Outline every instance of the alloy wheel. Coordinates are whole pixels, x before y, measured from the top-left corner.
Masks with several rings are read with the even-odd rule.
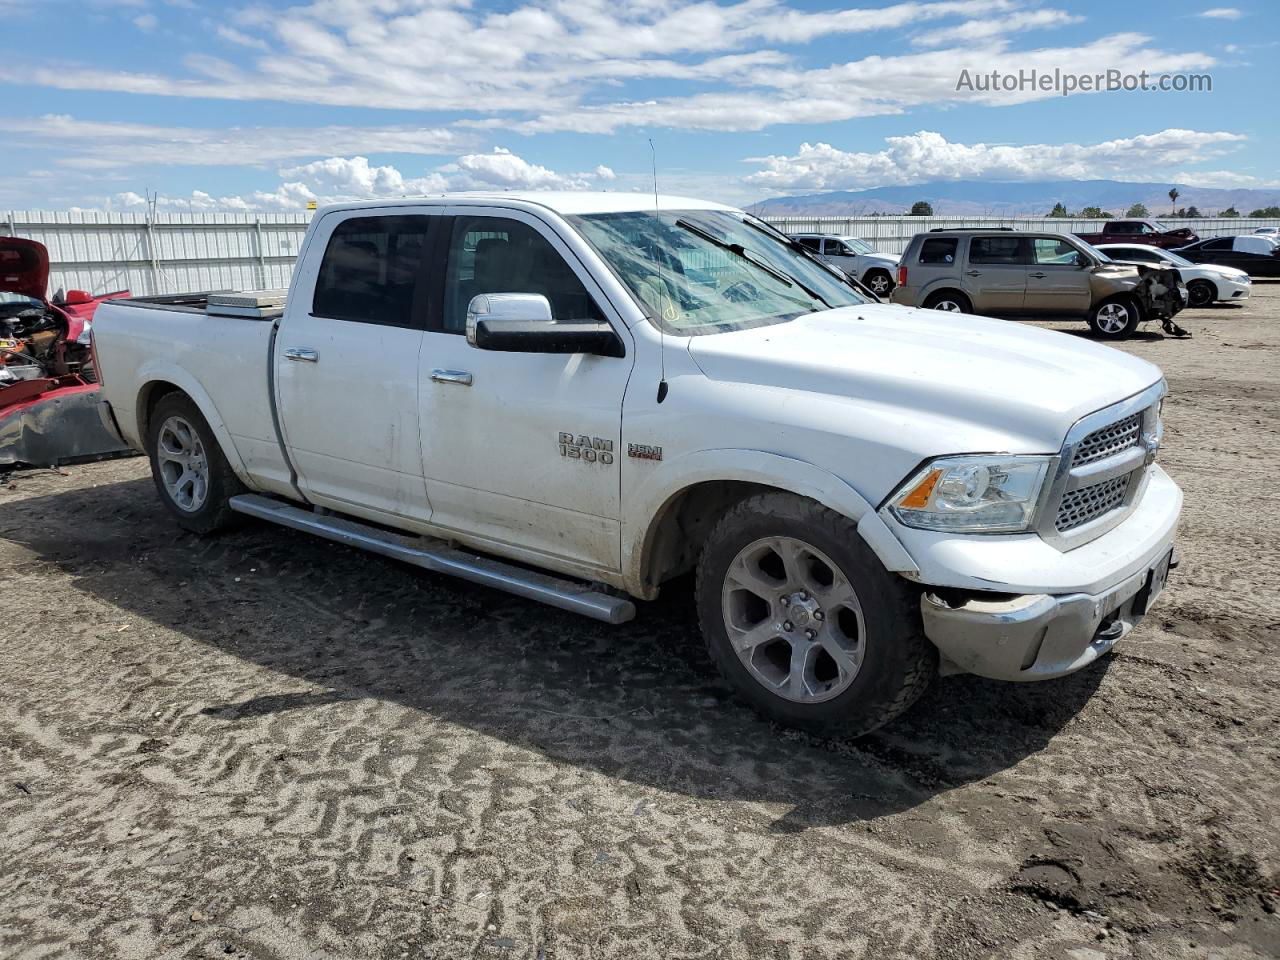
[[[798,703],[817,703],[832,699],[848,688],[861,668],[865,647],[865,625],[859,597],[849,580],[829,557],[808,543],[792,537],[772,537],[755,541],[738,552],[726,571],[721,598],[721,610],[728,639],[742,664],[756,681],[780,697]]]
[[[196,431],[185,418],[175,415],[165,420],[157,435],[156,456],[161,479],[167,493],[175,505],[185,512],[196,512],[204,505],[209,489],[209,468],[203,445]]]

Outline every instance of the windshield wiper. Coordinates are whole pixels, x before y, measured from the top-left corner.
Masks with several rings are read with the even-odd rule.
[[[803,244],[798,240],[789,236],[767,222],[758,218],[751,214],[746,214],[742,222],[746,225],[782,243],[792,250],[800,253],[819,266],[846,285],[853,286],[848,275],[823,259],[811,249]],[[822,302],[826,303],[825,299],[818,297]]]
[[[712,233],[682,218],[675,221],[676,225],[723,249],[733,253],[756,268],[769,274],[789,287],[798,286],[805,294],[829,308],[831,305],[815,291],[796,278],[789,276],[767,262],[748,252],[742,244],[728,242],[716,236]]]

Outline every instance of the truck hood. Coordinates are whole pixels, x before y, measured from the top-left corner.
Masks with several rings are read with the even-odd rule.
[[[43,244],[33,240],[13,237],[0,237],[0,292],[14,293],[36,300],[44,301],[46,297],[50,266],[48,251]]]
[[[1034,328],[1014,322],[873,303],[806,315],[790,322],[731,333],[693,337],[688,350],[708,378],[853,399],[901,414],[903,430],[908,431],[923,418],[955,424],[955,452],[965,452],[964,435],[1004,435],[1011,453],[1053,452],[1060,448],[1068,429],[1081,417],[1139,392],[1162,379],[1158,367],[1118,350],[1065,333]],[[979,429],[967,432],[964,423]]]

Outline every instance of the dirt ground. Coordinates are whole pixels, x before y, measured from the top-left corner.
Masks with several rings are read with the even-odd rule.
[[[0,485],[0,955],[9,958],[678,958],[1256,958],[1280,956],[1280,805],[1276,651],[1280,635],[1280,284],[1259,285],[1251,304],[1184,312],[1189,342],[1148,333],[1122,347],[1163,366],[1171,386],[1163,462],[1186,491],[1181,567],[1154,613],[1111,657],[1068,679],[1029,686],[947,677],[890,729],[854,742],[825,742],[769,726],[737,703],[713,673],[693,623],[690,590],[678,586],[625,627],[609,627],[261,524],[206,542],[179,531],[160,508],[142,459],[10,474]]]

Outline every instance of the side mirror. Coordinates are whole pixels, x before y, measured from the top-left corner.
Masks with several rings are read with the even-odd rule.
[[[1093,264],[1093,260],[1083,253],[1077,252],[1075,259],[1075,263],[1076,267],[1081,269],[1091,267]]]
[[[81,290],[72,290],[66,293],[64,302],[69,305],[80,305],[92,302],[93,298],[89,293]]]
[[[555,321],[548,299],[544,295],[519,293],[480,294],[473,298],[468,306],[466,333],[468,344],[479,349],[504,352],[567,354],[586,354],[615,357],[625,357],[624,345],[609,324],[592,321]]]

